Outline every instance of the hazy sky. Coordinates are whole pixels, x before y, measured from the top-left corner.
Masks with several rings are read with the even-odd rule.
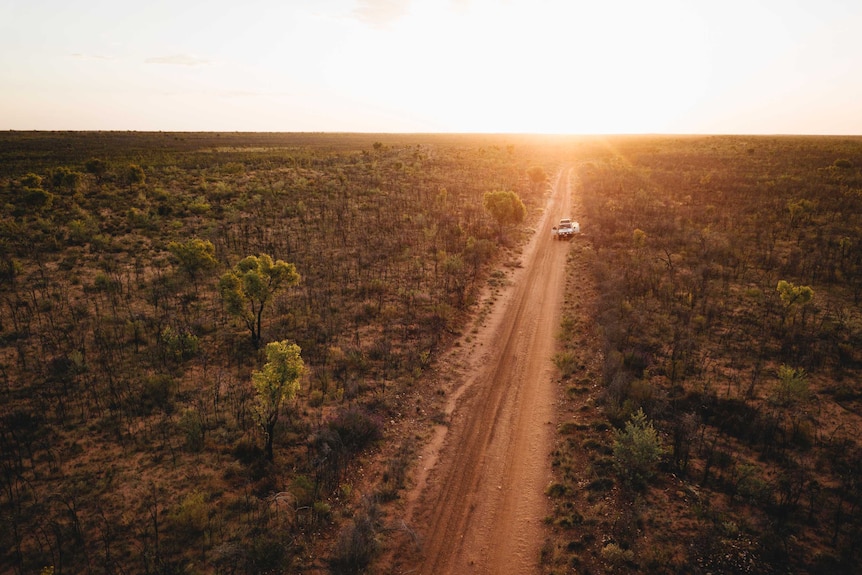
[[[0,130],[107,130],[638,133],[723,133],[862,134],[862,0],[27,0],[0,0]]]

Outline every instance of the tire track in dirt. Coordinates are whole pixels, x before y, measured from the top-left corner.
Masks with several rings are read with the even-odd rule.
[[[482,355],[463,358],[465,377],[450,398],[447,413],[451,414],[449,428],[440,426],[423,454],[425,468],[419,471],[415,491],[407,497],[406,521],[419,534],[420,552],[399,554],[392,572],[433,574],[458,573],[492,574],[538,572],[539,553],[544,537],[543,519],[548,513],[548,501],[543,491],[551,479],[548,454],[552,448],[554,431],[555,371],[552,360],[560,323],[559,315],[563,299],[568,242],[553,242],[550,228],[570,210],[569,170],[562,171],[557,177],[535,235],[522,254],[522,267],[515,272],[510,287],[477,337],[473,350],[482,350]]]

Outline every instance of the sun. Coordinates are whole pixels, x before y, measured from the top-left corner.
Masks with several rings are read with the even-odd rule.
[[[381,29],[358,26],[344,31],[339,45],[330,48],[326,77],[332,91],[366,112],[399,118],[405,129],[419,131],[553,133],[635,133],[672,131],[691,111],[691,102],[699,101],[709,69],[708,58],[703,57],[703,33],[689,13],[680,8],[673,22],[658,18],[652,12],[636,3],[626,4],[627,16],[622,19],[614,7],[570,2],[522,0],[473,0],[461,3],[436,2],[416,0],[402,18]]]

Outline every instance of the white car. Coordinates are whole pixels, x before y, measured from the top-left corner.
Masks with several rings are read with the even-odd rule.
[[[554,239],[559,240],[567,240],[572,238],[574,234],[579,233],[579,226],[578,222],[574,222],[569,218],[560,219],[559,225],[553,227],[554,235]]]

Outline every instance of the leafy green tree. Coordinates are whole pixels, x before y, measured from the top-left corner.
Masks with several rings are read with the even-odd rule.
[[[198,352],[199,346],[199,338],[192,333],[185,331],[175,330],[170,326],[166,326],[159,335],[160,348],[164,358],[164,360],[179,361],[192,357]]]
[[[215,247],[211,241],[195,238],[182,242],[177,242],[173,241],[168,244],[168,249],[171,253],[178,261],[180,267],[187,273],[195,286],[200,273],[213,269],[218,265],[215,255]]]
[[[510,226],[519,224],[526,218],[526,208],[522,200],[515,192],[498,190],[499,191],[485,192],[483,199],[483,206],[495,220],[499,225],[501,234],[504,226]]]
[[[795,325],[796,314],[797,310],[810,302],[814,296],[814,290],[809,286],[798,286],[785,280],[780,280],[777,285],[776,289],[784,306],[784,321],[788,318],[792,318]]]
[[[300,277],[293,264],[279,260],[273,261],[269,255],[261,254],[257,256],[249,256],[240,261],[233,269],[222,276],[217,287],[228,312],[242,320],[250,331],[253,344],[258,348],[261,340],[261,329],[263,312],[271,297],[279,290],[299,283]]]
[[[265,454],[268,460],[273,460],[273,442],[274,432],[284,403],[293,399],[300,388],[300,380],[304,372],[304,363],[302,359],[300,346],[284,341],[268,343],[265,350],[267,361],[262,370],[253,372],[252,379],[256,393],[256,410],[265,440]]]
[[[785,280],[780,280],[777,285],[777,290],[783,303],[789,307],[797,305],[803,305],[811,301],[814,295],[813,289],[808,286],[797,286]]]
[[[657,431],[640,408],[626,424],[624,430],[617,430],[613,448],[613,452],[617,469],[626,481],[635,487],[641,487],[654,475],[655,469],[665,451]]]

